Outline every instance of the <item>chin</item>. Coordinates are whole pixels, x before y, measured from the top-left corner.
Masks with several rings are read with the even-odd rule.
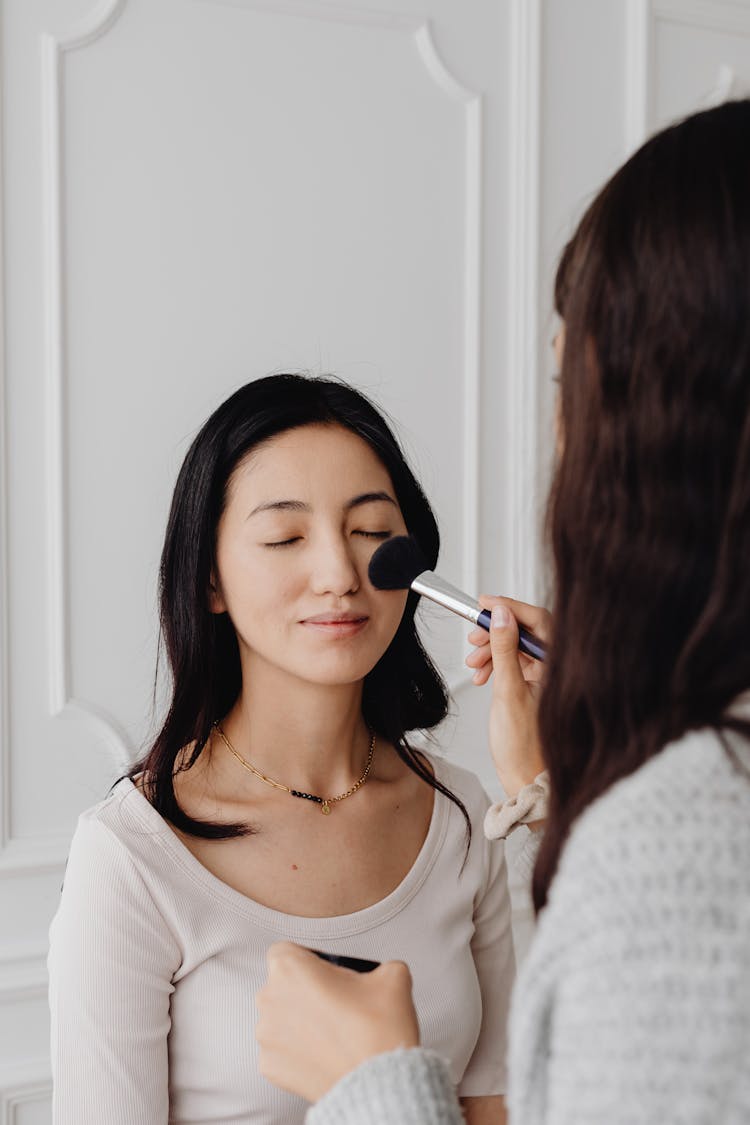
[[[342,653],[331,659],[321,658],[299,670],[298,675],[307,682],[320,684],[322,686],[342,686],[360,683],[373,669],[383,654],[379,652],[374,658],[366,659],[353,654],[347,655]]]

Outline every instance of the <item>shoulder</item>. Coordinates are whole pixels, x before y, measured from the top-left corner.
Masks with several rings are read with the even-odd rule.
[[[491,801],[477,775],[470,770],[455,763],[439,754],[422,752],[434,773],[436,779],[462,801],[473,822],[477,818],[482,818]]]
[[[464,806],[471,826],[470,842],[466,830],[466,822],[459,808],[438,792],[435,799],[444,801],[447,807],[448,836],[453,847],[441,849],[446,856],[450,853],[466,885],[474,881],[477,893],[481,898],[492,886],[494,895],[499,902],[508,896],[505,841],[487,840],[484,831],[484,820],[491,801],[480,780],[472,771],[436,755],[427,755],[436,777]]]
[[[745,972],[750,969],[746,935],[750,917],[750,781],[737,772],[714,731],[702,730],[685,735],[611,788],[585,810],[572,827],[539,919],[525,974],[526,985],[538,991],[594,996],[597,988],[631,987],[635,992],[661,973],[665,982],[681,970],[692,972],[715,954]]]
[[[49,971],[55,989],[70,988],[71,981],[83,980],[81,987],[89,987],[99,970],[110,979],[112,972],[158,962],[168,975],[178,966],[181,956],[179,930],[173,905],[174,894],[165,898],[162,892],[164,883],[159,868],[164,853],[153,844],[154,835],[136,802],[142,802],[159,824],[161,819],[131,784],[119,783],[105,800],[81,814],[76,826],[63,879],[59,904],[50,928]]]
[[[622,910],[636,902],[642,911],[651,899],[656,910],[672,895],[691,888],[690,900],[723,895],[723,881],[741,877],[750,889],[750,780],[738,771],[714,730],[698,730],[669,745],[632,774],[615,784],[583,813],[573,827],[561,857],[559,868],[550,891],[550,900],[577,898]]]
[[[614,785],[584,812],[574,828],[572,837],[589,843],[606,842],[615,828],[623,832],[635,829],[638,837],[661,837],[667,830],[690,833],[717,822],[717,807],[735,811],[738,827],[744,823],[750,798],[750,777],[742,779],[715,730],[704,729],[689,733],[666,747],[637,770]]]
[[[164,821],[150,804],[145,796],[139,778],[134,781],[127,776],[118,780],[103,799],[83,812],[79,817],[78,826],[84,831],[88,828],[95,830],[95,826],[107,829],[116,836],[126,838],[131,834],[165,825]]]
[[[521,1077],[516,1097],[529,1098],[541,1064],[547,1068],[546,1085],[560,1106],[571,1104],[579,1121],[669,1119],[667,1099],[677,1090],[695,1091],[707,1073],[722,1088],[731,1088],[736,1076],[736,1045],[747,1022],[750,951],[747,939],[750,917],[750,782],[736,769],[714,731],[702,730],[686,735],[605,792],[574,822],[520,977],[513,1008],[513,1069]],[[728,1060],[724,1077],[716,1077],[722,1059]]]
[[[52,930],[59,942],[65,932],[79,934],[92,928],[101,934],[109,928],[121,926],[123,918],[138,919],[138,926],[152,927],[151,935],[171,930],[165,919],[174,915],[174,902],[186,902],[191,886],[189,879],[175,877],[168,838],[172,831],[131,782],[126,779],[117,784],[104,800],[81,814],[73,836],[63,879],[61,899]]]
[[[148,857],[154,858],[162,849],[153,847],[155,842],[166,838],[171,830],[138,788],[128,778],[119,781],[102,801],[83,812],[79,817],[72,839],[66,873],[66,884],[75,871],[100,871],[104,868],[111,873],[114,868],[124,871],[148,864]]]

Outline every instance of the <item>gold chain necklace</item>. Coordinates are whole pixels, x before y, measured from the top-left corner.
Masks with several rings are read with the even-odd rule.
[[[352,795],[366,782],[372,764],[375,745],[375,733],[371,731],[368,758],[363,774],[360,778],[352,787],[342,794],[327,798],[293,789],[265,775],[238,753],[229,740],[218,721],[213,725],[229,751],[244,768],[265,783],[296,798],[309,800],[319,805],[321,813],[326,816],[330,814],[332,804],[339,802]]]

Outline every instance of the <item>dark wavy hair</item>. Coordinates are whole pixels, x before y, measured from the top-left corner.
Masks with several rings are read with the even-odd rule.
[[[313,423],[343,426],[367,442],[388,471],[409,533],[415,538],[432,567],[439,553],[439,533],[433,512],[394,435],[380,412],[363,394],[341,381],[282,373],[247,383],[221,404],[199,431],[186,456],[176,482],[160,565],[160,617],[163,642],[171,675],[172,695],[165,721],[148,753],[129,771],[130,778],[142,775],[145,795],[160,814],[185,833],[216,840],[251,833],[251,826],[199,821],[188,816],[178,803],[173,781],[178,759],[189,746],[191,751],[179,768],[191,768],[208,741],[214,723],[230,710],[242,687],[237,637],[228,615],[211,613],[207,596],[214,564],[217,527],[226,501],[228,483],[235,468],[252,449],[280,433]],[[392,743],[402,760],[421,779],[453,801],[462,810],[470,837],[470,822],[463,803],[434,776],[405,738],[408,731],[434,728],[448,713],[448,697],[444,682],[420,642],[414,619],[419,596],[409,591],[406,608],[393,641],[364,681],[362,709],[366,723],[378,736]]]
[[[750,101],[737,101],[693,116],[652,137],[611,179],[591,204],[561,259],[556,284],[557,304],[566,326],[560,405],[564,445],[550,496],[548,526],[554,565],[554,631],[539,718],[542,742],[551,777],[551,811],[534,876],[534,907],[541,910],[572,823],[592,801],[675,739],[696,728],[714,727],[739,770],[740,765],[723,732],[732,728],[750,736],[750,725],[726,714],[730,702],[750,684],[750,174]]]

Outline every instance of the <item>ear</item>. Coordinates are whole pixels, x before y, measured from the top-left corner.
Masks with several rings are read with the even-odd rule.
[[[227,607],[223,597],[217,577],[212,569],[209,585],[208,596],[208,604],[210,612],[216,614],[220,614],[227,611]]]

